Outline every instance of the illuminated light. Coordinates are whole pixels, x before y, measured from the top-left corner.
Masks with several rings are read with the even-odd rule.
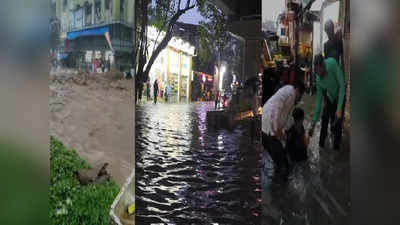
[[[222,90],[223,80],[224,74],[226,70],[226,67],[224,66],[223,65],[220,71],[219,84],[219,89]]]
[[[206,80],[206,77],[203,73],[202,78],[203,82],[207,81]]]
[[[212,77],[208,77],[207,79],[210,83],[211,81],[212,83],[213,79]]]
[[[194,55],[195,49],[196,48],[189,43],[181,39],[176,37],[172,37],[168,44],[168,46],[169,46],[185,53],[190,55]],[[166,34],[164,31],[160,32],[153,26],[148,26],[147,29],[147,37],[153,42],[155,42],[156,39],[158,42],[164,38]]]

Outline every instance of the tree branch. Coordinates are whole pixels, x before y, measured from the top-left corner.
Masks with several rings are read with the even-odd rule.
[[[191,7],[190,4],[190,2],[192,1],[188,0],[187,3],[186,7],[183,9],[182,8],[183,13],[184,13],[189,10],[195,7],[195,5],[194,3]]]
[[[187,0],[186,4],[186,8],[188,8],[190,4],[191,0]]]
[[[180,16],[184,14],[187,11],[195,7],[195,5],[189,6],[191,5],[186,5],[188,6],[183,9],[178,10],[176,14],[172,17],[168,25],[167,29],[166,34],[160,43],[152,54],[146,66],[146,68],[144,72],[145,75],[148,75],[153,64],[160,52],[167,46],[173,35],[173,27],[176,23]],[[190,0],[187,1],[190,3]]]
[[[152,51],[154,52],[155,47],[157,43],[159,36],[161,33],[163,29],[168,22],[167,18],[166,17],[168,16],[165,16],[165,19],[162,25],[162,26],[159,31],[155,40],[155,45],[154,43],[153,49]]]

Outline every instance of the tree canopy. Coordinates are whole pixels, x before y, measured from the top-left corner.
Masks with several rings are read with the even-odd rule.
[[[159,54],[167,45],[173,36],[173,30],[174,26],[180,17],[182,15],[196,6],[196,0],[138,0],[137,3],[138,5],[136,15],[138,17],[138,21],[137,25],[139,34],[136,41],[137,43],[135,50],[135,55],[138,57],[137,76],[141,83],[148,80],[148,75],[153,64]],[[149,48],[146,31],[148,25],[153,25],[161,32],[164,30],[165,34],[160,41],[156,40],[156,44],[150,56],[148,46]]]
[[[196,7],[196,6],[204,20],[200,21],[196,34],[196,39],[198,47],[197,56],[193,61],[195,70],[203,70],[200,68],[209,68],[212,63],[214,66],[217,61],[219,65],[223,60],[230,64],[230,69],[235,70],[238,75],[241,70],[242,43],[231,36],[227,29],[227,16],[215,5],[206,0],[137,0],[136,14],[138,18],[137,29],[137,36],[135,52],[137,57],[137,77],[141,83],[146,82],[152,65],[159,54],[167,45],[173,36],[174,27],[181,15]],[[149,45],[146,33],[148,25],[155,26],[159,32],[164,32],[165,35],[157,35],[156,43],[153,49],[148,49]]]
[[[198,52],[198,63],[197,67],[204,67],[211,62],[217,60],[219,65],[223,61],[228,64],[232,73],[240,74],[241,70],[241,58],[243,54],[243,43],[231,35],[228,30],[228,19],[221,9],[214,5],[204,0],[201,0],[198,7],[204,20],[200,22],[197,31],[197,38],[200,48]]]

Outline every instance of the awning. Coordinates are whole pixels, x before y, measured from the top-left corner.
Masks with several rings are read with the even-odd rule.
[[[109,31],[109,27],[107,26],[103,27],[93,28],[77,31],[69,32],[68,31],[66,40],[72,40],[79,37],[88,36],[100,36],[105,35],[105,33]]]

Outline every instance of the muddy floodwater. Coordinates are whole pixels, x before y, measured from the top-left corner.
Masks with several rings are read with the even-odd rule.
[[[231,131],[225,130],[213,130],[207,127],[206,120],[206,112],[214,107],[213,103],[173,104],[159,104],[146,103],[136,106],[136,224],[164,223],[181,224],[261,224],[261,153],[260,142],[255,138],[250,136],[250,131],[246,125],[240,125]]]

